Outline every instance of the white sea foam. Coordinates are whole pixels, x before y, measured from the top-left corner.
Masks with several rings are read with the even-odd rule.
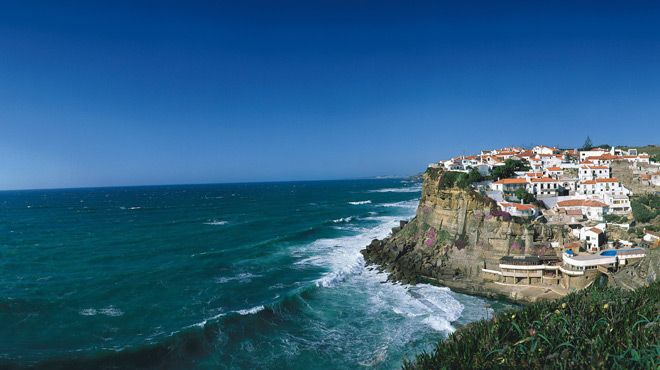
[[[241,315],[248,315],[257,313],[263,310],[264,310],[265,307],[263,305],[259,305],[248,309],[243,309],[235,311],[237,313]]]
[[[200,322],[186,327],[183,329],[194,327],[203,327],[205,326],[207,322],[215,320],[221,317],[226,316],[226,313],[219,313]]]
[[[333,220],[331,221],[334,223],[346,223],[351,222],[354,218],[354,216],[350,216],[348,217],[341,218]]]
[[[392,227],[396,226],[401,217],[393,216],[369,217],[378,220],[382,222],[374,228],[358,228],[361,234],[354,236],[345,236],[337,238],[327,239],[319,239],[304,248],[311,254],[311,256],[299,262],[319,266],[330,267],[331,271],[316,281],[316,286],[331,287],[343,281],[352,275],[361,273],[364,269],[364,261],[362,256],[360,250],[370,243],[372,239],[382,238],[388,235]]]
[[[220,220],[211,220],[204,223],[206,225],[212,225],[216,226],[225,225],[229,222],[228,221]]]
[[[226,277],[219,277],[215,279],[215,283],[222,284],[227,283],[232,281],[236,281],[240,283],[247,283],[251,282],[253,278],[260,277],[261,275],[254,274],[247,272],[249,273],[240,273],[234,276]]]
[[[112,306],[107,307],[98,309],[92,308],[83,309],[79,311],[79,314],[83,316],[88,316],[103,315],[113,317],[123,316],[124,312],[119,309]]]
[[[411,187],[391,188],[386,188],[380,189],[370,190],[367,192],[378,193],[386,193],[390,192],[403,193],[420,192],[423,188],[421,186],[409,186]]]
[[[87,308],[89,309],[84,309],[79,311],[79,314],[83,316],[93,316],[97,314],[97,310],[92,308]]]
[[[419,201],[416,199],[413,200],[403,201],[391,203],[386,203],[378,204],[378,206],[383,207],[394,207],[405,208],[416,209],[418,205]]]
[[[348,202],[349,204],[354,205],[359,205],[370,204],[372,203],[371,200],[365,200],[363,201],[356,201]]]
[[[453,332],[454,328],[451,323],[459,319],[465,307],[453,295],[449,289],[423,284],[412,286],[387,282],[387,274],[378,272],[374,269],[367,269],[360,251],[376,238],[381,239],[387,236],[393,227],[398,225],[399,220],[413,216],[418,200],[412,200],[387,204],[384,207],[398,207],[406,214],[387,216],[370,216],[359,220],[378,221],[375,227],[344,226],[341,228],[359,232],[357,236],[343,236],[335,238],[318,239],[297,252],[300,258],[296,264],[302,266],[311,266],[324,267],[331,270],[315,281],[318,287],[331,289],[341,286],[351,286],[364,293],[369,301],[368,311],[381,315],[385,312],[391,312],[405,318],[405,322],[393,321],[387,324],[397,327],[396,341],[413,336],[425,327],[447,334]],[[374,360],[378,363],[378,358],[387,352],[387,344],[382,349],[366,362]]]
[[[437,331],[452,333],[455,329],[447,319],[434,315],[430,315],[422,321],[432,328]]]

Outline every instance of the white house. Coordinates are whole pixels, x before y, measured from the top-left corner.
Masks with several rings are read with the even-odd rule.
[[[584,161],[588,159],[588,158],[597,157],[609,152],[607,150],[600,148],[593,148],[589,150],[580,150],[579,153],[579,161]]]
[[[582,165],[579,170],[578,176],[581,181],[586,180],[593,180],[599,178],[610,178],[610,166],[592,165]]]
[[[606,241],[605,233],[602,229],[595,227],[587,229],[581,234],[581,239],[585,241],[587,250],[592,252],[596,252],[600,250],[601,245],[603,245]]]
[[[578,182],[577,187],[577,193],[583,195],[603,195],[607,193],[614,195],[629,195],[630,191],[621,184],[617,178],[598,178],[593,180],[587,180]]]
[[[587,158],[594,157],[598,157],[608,152],[607,150],[600,148],[592,148],[592,149],[584,151],[579,151],[579,160],[582,161],[586,160]]]
[[[610,165],[612,161],[616,160],[620,160],[624,159],[622,157],[614,156],[608,153],[604,154],[600,155],[602,156],[594,157],[590,157],[587,159],[593,163],[593,164],[598,165]]]
[[[513,216],[524,217],[531,217],[535,216],[538,212],[537,208],[533,205],[525,204],[513,203],[503,202],[499,202],[498,205],[502,211],[505,211]]]
[[[615,194],[605,193],[602,197],[605,203],[607,203],[609,208],[608,213],[613,214],[617,214],[622,215],[627,214],[631,212],[631,205],[629,197],[626,195]]]
[[[538,197],[549,196],[556,196],[561,189],[561,182],[557,180],[550,178],[545,177],[543,178],[530,178],[527,187],[527,191],[532,194]]]
[[[560,166],[562,162],[562,155],[558,154],[559,155],[549,154],[538,154],[534,157],[541,162],[541,167],[544,168],[555,166]]]
[[[608,205],[602,202],[586,199],[572,199],[566,200],[558,201],[556,205],[557,210],[569,211],[570,210],[578,210],[590,220],[603,221],[603,215],[607,213],[608,209]]]
[[[626,265],[629,261],[627,260],[637,260],[646,256],[646,251],[641,248],[626,248],[616,250],[608,249],[594,255],[586,254],[580,255],[576,255],[573,253],[564,253],[562,259],[564,266],[569,268],[573,271],[581,271],[595,269],[599,266],[603,266],[607,268],[614,267],[618,264],[621,265]]]
[[[443,162],[443,165],[447,171],[460,171],[464,169],[464,168],[460,161],[450,160],[446,160],[448,161]]]
[[[650,182],[655,186],[660,186],[660,172],[657,172],[650,175]]]
[[[554,154],[554,152],[558,149],[540,145],[542,146],[535,146],[532,150],[533,153],[536,154]]]
[[[644,234],[643,240],[652,244],[660,244],[660,233],[656,232],[646,229],[644,229],[645,236]]]
[[[526,188],[527,183],[527,179],[521,178],[508,178],[502,179],[491,183],[491,189],[504,192],[512,192],[520,188]]]
[[[559,177],[564,175],[564,171],[561,167],[557,166],[553,166],[549,167],[544,170],[544,174],[548,177],[555,178],[555,179]]]

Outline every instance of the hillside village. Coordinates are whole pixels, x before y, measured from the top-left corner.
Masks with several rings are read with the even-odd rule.
[[[660,247],[660,235],[657,223],[657,190],[660,185],[660,163],[651,160],[651,155],[633,149],[609,148],[563,149],[539,145],[529,149],[512,147],[493,150],[482,150],[479,154],[456,157],[428,165],[456,175],[447,177],[460,186],[468,186],[493,200],[499,209],[494,216],[521,222],[538,222],[562,226],[570,230],[570,242],[552,242],[550,246],[556,252],[543,255],[508,255],[501,258],[498,268],[484,266],[482,275],[485,279],[507,284],[540,286],[555,286],[567,289],[578,289],[589,285],[599,273],[610,275],[631,262],[636,262],[646,256],[648,249]],[[654,201],[649,206],[656,216],[636,236],[631,228],[639,225],[633,214],[631,199],[635,194],[617,178],[614,168],[627,175],[627,182],[644,191],[645,195]]]

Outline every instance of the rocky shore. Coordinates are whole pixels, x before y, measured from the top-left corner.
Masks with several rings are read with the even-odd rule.
[[[523,222],[500,215],[495,202],[472,189],[443,186],[444,170],[430,167],[423,175],[422,193],[415,217],[409,222],[402,222],[400,227],[395,228],[391,236],[382,240],[375,240],[362,252],[367,263],[391,273],[390,279],[408,283],[425,282],[445,286],[459,292],[496,298],[503,298],[519,302],[532,302],[542,299],[556,299],[568,293],[560,288],[517,286],[489,281],[482,276],[482,268],[497,269],[499,258],[506,255],[545,254],[545,242],[554,241],[563,243],[569,233],[560,226],[543,224],[539,222]]]

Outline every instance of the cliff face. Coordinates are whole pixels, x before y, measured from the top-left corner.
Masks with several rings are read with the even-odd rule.
[[[430,168],[423,174],[423,187],[419,205],[414,219],[393,235],[386,239],[373,241],[363,252],[366,260],[371,263],[376,263],[391,271],[394,279],[410,282],[418,281],[420,277],[429,277],[449,286],[460,280],[472,285],[481,283],[480,273],[482,268],[497,268],[501,256],[509,254],[547,254],[553,251],[539,249],[534,245],[539,242],[554,241],[563,242],[568,233],[560,227],[516,220],[499,213],[495,202],[471,189],[447,188],[442,186],[444,173],[443,169]]]

